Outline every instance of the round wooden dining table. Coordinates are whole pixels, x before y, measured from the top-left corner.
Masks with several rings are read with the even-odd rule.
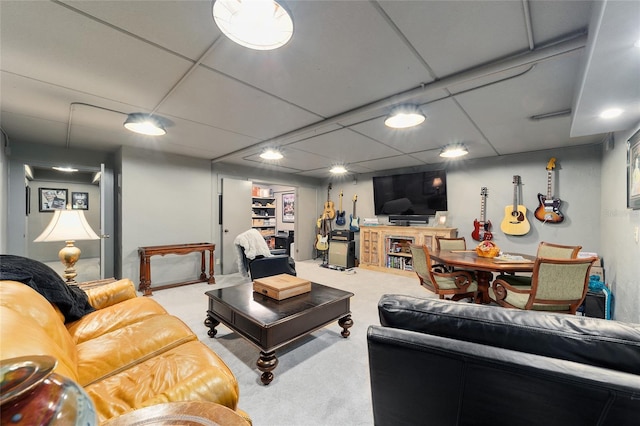
[[[493,273],[503,273],[507,274],[519,272],[532,272],[536,257],[524,254],[516,253],[511,253],[505,258],[487,258],[478,256],[475,250],[436,250],[430,252],[430,257],[434,263],[443,264],[456,268],[475,271],[478,284],[479,299],[481,303],[490,303],[488,292],[489,286],[493,278]]]

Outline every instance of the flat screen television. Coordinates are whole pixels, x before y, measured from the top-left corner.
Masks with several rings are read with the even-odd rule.
[[[427,221],[428,216],[433,216],[438,211],[447,211],[447,197],[446,174],[444,170],[435,170],[422,172],[375,177],[373,179],[375,215],[389,215],[391,221]]]

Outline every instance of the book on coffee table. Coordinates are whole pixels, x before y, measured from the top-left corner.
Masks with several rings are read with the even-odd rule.
[[[267,277],[254,280],[253,285],[253,290],[256,292],[277,300],[281,300],[309,292],[311,289],[311,283],[310,281],[287,274],[281,274],[273,276]]]

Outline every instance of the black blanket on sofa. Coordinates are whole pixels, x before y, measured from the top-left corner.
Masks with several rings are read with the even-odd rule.
[[[74,321],[95,310],[89,303],[86,293],[76,286],[66,284],[60,276],[52,269],[39,261],[15,255],[0,255],[0,279],[18,281],[30,286],[37,291],[51,303],[56,305],[65,318],[65,323]]]

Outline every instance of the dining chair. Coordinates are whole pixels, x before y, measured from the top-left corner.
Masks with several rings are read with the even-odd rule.
[[[449,237],[436,236],[435,238],[436,242],[436,246],[438,250],[466,250],[466,242],[465,237],[457,237],[453,238]]]
[[[588,258],[566,259],[538,257],[535,261],[530,285],[513,285],[503,279],[496,278],[489,289],[489,298],[504,307],[528,310],[550,311],[574,314],[586,296],[588,286],[590,269],[595,258]]]
[[[580,245],[575,246],[567,245],[563,245],[545,242],[541,242],[538,246],[536,257],[564,259],[575,259],[582,248]],[[527,275],[517,275],[501,274],[496,277],[496,279],[502,279],[512,285],[523,285],[527,286],[531,285],[531,276]]]
[[[464,237],[448,237],[436,236],[435,239],[436,243],[436,247],[438,251],[443,250],[466,250],[466,241]],[[452,272],[456,269],[452,266],[441,264],[433,264],[432,269],[437,272],[448,273]]]
[[[413,245],[413,243],[410,247],[412,258],[413,269],[420,281],[420,285],[435,293],[442,299],[450,295],[452,300],[458,300],[466,298],[471,298],[476,302],[478,294],[477,282],[468,271],[457,271],[446,273],[433,271],[431,260],[427,246]]]

